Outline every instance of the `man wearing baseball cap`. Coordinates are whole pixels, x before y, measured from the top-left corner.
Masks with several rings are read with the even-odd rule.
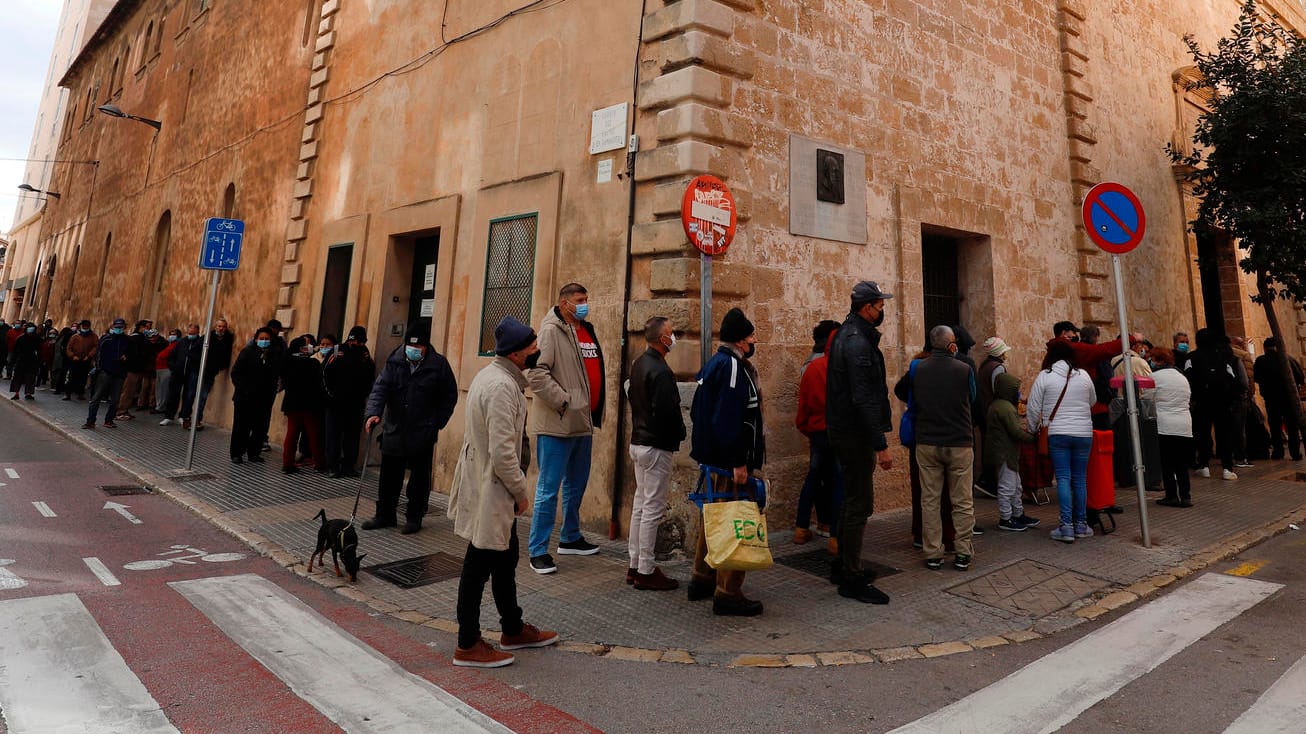
[[[892,467],[886,436],[892,429],[885,363],[879,345],[881,337],[878,327],[884,321],[886,301],[893,297],[873,281],[861,281],[852,289],[850,313],[831,344],[828,359],[826,418],[829,439],[845,470],[845,496],[839,534],[839,557],[832,566],[831,581],[839,584],[839,595],[865,603],[888,604],[889,597],[873,585],[874,573],[862,567],[862,550],[865,530],[874,502],[873,474],[876,464],[885,471]]]
[[[82,428],[87,429],[94,429],[101,402],[108,402],[104,427],[117,427],[114,418],[116,408],[127,373],[127,362],[130,343],[126,333],[127,322],[121,318],[115,318],[108,333],[101,337],[95,353],[95,377],[86,421]]]

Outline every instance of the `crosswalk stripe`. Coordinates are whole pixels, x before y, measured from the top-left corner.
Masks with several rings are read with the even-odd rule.
[[[1057,731],[1094,705],[1282,588],[1281,584],[1218,574],[1206,574],[1168,595],[1152,602],[1061,649],[1051,653],[999,681],[917,721],[894,730],[889,734],[974,734],[1045,734]],[[1020,717],[1011,716],[1011,711],[1021,711]]]
[[[57,515],[49,506],[46,502],[40,501],[35,501],[31,503],[35,508],[43,517],[50,518],[57,517]]]
[[[410,674],[273,583],[257,575],[247,574],[169,583],[228,636],[301,697],[350,734],[440,732],[444,734],[510,731],[426,680]]]
[[[98,557],[86,557],[82,559],[92,573],[106,586],[114,586],[121,585],[120,581]]]
[[[16,479],[20,478],[19,473],[15,469],[11,468],[5,468],[6,475],[12,479]]]
[[[9,734],[50,734],[75,731],[84,734],[111,734],[130,731],[134,734],[179,734],[147,690],[113,647],[85,606],[74,593],[0,601],[0,702]]]
[[[1306,657],[1302,657],[1286,672],[1246,711],[1225,730],[1224,734],[1296,734],[1302,731],[1303,723],[1306,719]]]

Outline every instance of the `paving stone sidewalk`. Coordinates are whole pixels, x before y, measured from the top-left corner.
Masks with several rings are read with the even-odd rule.
[[[927,570],[910,543],[908,511],[885,512],[874,517],[867,529],[867,559],[886,568],[878,585],[893,598],[889,606],[870,606],[842,599],[823,576],[828,564],[823,540],[796,547],[782,519],[770,517],[775,568],[749,575],[744,590],[767,605],[764,616],[748,619],[714,617],[709,602],[689,602],[683,592],[639,592],[625,585],[626,543],[588,536],[603,548],[596,557],[555,556],[560,572],[540,577],[522,560],[517,577],[520,601],[528,621],[561,631],[570,650],[632,659],[729,665],[797,666],[853,663],[947,654],[1024,640],[1061,631],[1125,604],[1269,536],[1306,516],[1306,464],[1264,461],[1234,481],[1193,478],[1193,509],[1165,508],[1148,501],[1153,548],[1141,547],[1135,490],[1120,488],[1116,502],[1124,509],[1117,532],[1067,545],[1051,541],[1047,534],[1056,517],[1056,505],[1027,506],[1027,513],[1044,520],[1044,527],[1019,534],[998,531],[996,501],[977,498],[977,521],[989,531],[976,540],[976,558],[969,572]],[[228,433],[210,426],[198,435],[193,475],[176,477],[183,462],[188,434],[177,426],[163,427],[149,414],[111,428],[82,429],[86,405],[38,390],[36,400],[11,403],[126,470],[152,489],[180,501],[302,575],[319,527],[313,516],[324,507],[329,517],[349,517],[359,480],[333,479],[312,470],[283,475],[278,457],[261,464],[232,465],[227,457]],[[361,549],[368,554],[357,584],[344,586],[332,573],[314,572],[310,577],[401,618],[452,632],[459,566],[466,543],[453,535],[445,513],[445,495],[436,492],[422,532],[404,537],[391,530],[360,532]],[[422,570],[439,580],[408,589],[382,579],[366,568],[429,556]],[[376,466],[367,470],[359,516],[370,516],[376,490]],[[689,577],[689,565],[681,559],[661,566],[684,583]],[[498,624],[487,594],[483,624],[493,630]],[[518,527],[524,548],[529,522]]]

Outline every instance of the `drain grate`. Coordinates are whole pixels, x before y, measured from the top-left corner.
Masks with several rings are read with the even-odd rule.
[[[108,495],[113,496],[135,495],[150,494],[149,488],[141,485],[100,485],[99,489]]]
[[[774,558],[776,562],[800,571],[823,577],[828,577],[831,571],[830,563],[832,558],[824,547],[813,550]],[[901,572],[901,570],[868,559],[862,558],[863,567],[875,573],[877,578],[881,579]]]
[[[438,552],[433,554],[382,564],[366,568],[364,570],[401,588],[410,589],[460,577],[462,566],[462,559],[443,552]]]

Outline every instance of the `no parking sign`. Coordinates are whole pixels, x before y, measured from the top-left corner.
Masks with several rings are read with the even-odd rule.
[[[1094,186],[1085,197],[1082,207],[1082,217],[1090,239],[1106,252],[1116,255],[1128,253],[1141,243],[1146,227],[1146,216],[1140,200],[1130,189],[1118,183],[1106,182]]]

